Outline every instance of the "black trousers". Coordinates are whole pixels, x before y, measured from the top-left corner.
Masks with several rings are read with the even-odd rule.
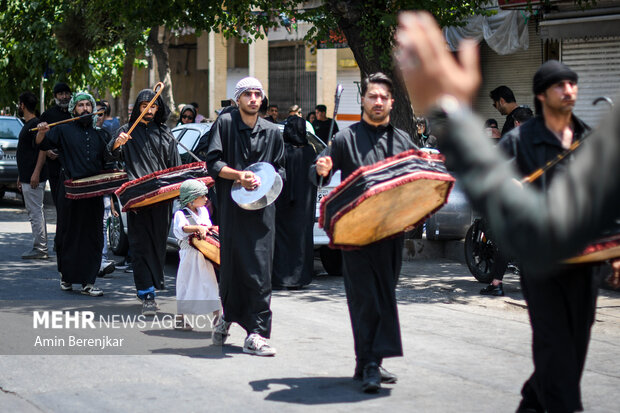
[[[396,238],[373,243],[358,250],[343,251],[343,275],[355,346],[356,362],[362,366],[370,362],[381,364],[384,357],[402,356],[402,347],[395,291],[402,264],[402,252],[404,240],[403,235]]]
[[[78,283],[83,285],[95,283],[101,262],[103,243],[103,216],[104,210],[102,197],[97,197],[75,200],[65,198],[65,185],[61,183],[58,189],[56,239],[57,267],[62,276],[63,282]]]
[[[531,276],[525,269],[521,278],[522,289],[527,305],[533,332],[533,358],[535,369],[532,375],[525,383],[522,390],[523,403],[540,411],[559,412],[572,412],[582,410],[580,387],[580,381],[584,366],[590,337],[590,333],[595,317],[599,278],[594,276],[592,266],[576,265],[562,267],[549,274],[542,276]]]
[[[171,220],[171,205],[169,201],[142,208],[127,213],[128,227],[128,238],[136,290],[146,290],[152,287],[159,289],[164,289],[164,271],[166,252],[166,242]]]

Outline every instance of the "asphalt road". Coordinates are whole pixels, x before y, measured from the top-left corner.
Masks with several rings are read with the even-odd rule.
[[[26,213],[18,201],[0,201],[0,348],[0,411],[53,411],[64,412],[141,410],[152,411],[317,411],[342,411],[489,412],[515,411],[521,385],[531,372],[531,333],[517,278],[507,274],[505,281],[506,298],[481,297],[477,293],[482,285],[476,282],[461,263],[447,260],[405,261],[397,293],[405,357],[385,360],[384,365],[400,377],[397,385],[386,385],[376,396],[360,393],[358,382],[351,381],[354,365],[353,343],[341,277],[321,275],[320,263],[316,263],[317,276],[309,287],[300,291],[277,291],[272,298],[273,321],[272,344],[279,350],[275,358],[252,357],[242,352],[244,331],[234,325],[229,343],[221,348],[212,346],[209,326],[190,332],[173,331],[163,321],[175,312],[174,283],[176,256],[170,253],[166,270],[167,290],[159,295],[161,325],[107,328],[99,322],[96,328],[33,328],[33,311],[91,311],[98,317],[137,317],[140,311],[131,275],[118,271],[96,282],[105,292],[104,297],[94,298],[60,291],[54,258],[46,261],[22,261],[19,256],[30,247],[30,229]],[[620,293],[601,289],[588,359],[582,382],[583,402],[587,412],[618,412],[620,380]],[[105,336],[124,341],[120,347],[35,346],[36,337],[63,339],[93,339]],[[48,209],[50,241],[54,230],[53,210]]]

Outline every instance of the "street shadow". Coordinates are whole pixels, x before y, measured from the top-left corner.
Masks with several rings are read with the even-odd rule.
[[[200,340],[204,340],[211,339],[212,335],[212,331],[198,331],[194,330],[190,331],[185,331],[173,329],[169,330],[160,329],[155,329],[151,330],[146,330],[141,332],[148,336],[152,337],[173,338],[177,339]]]
[[[366,394],[361,391],[361,383],[349,377],[301,377],[297,378],[276,378],[253,381],[249,383],[254,392],[268,392],[264,400],[307,405],[316,405],[363,402],[372,399],[387,397],[391,394],[391,389],[383,387],[376,394]]]
[[[151,354],[169,354],[202,359],[220,359],[231,358],[237,354],[244,354],[242,347],[238,346],[230,345],[216,346],[218,345],[208,345],[206,346],[202,346],[190,348],[163,348],[151,350]]]

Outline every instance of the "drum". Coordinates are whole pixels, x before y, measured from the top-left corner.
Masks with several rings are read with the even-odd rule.
[[[183,165],[155,172],[135,180],[127,182],[114,192],[118,196],[123,207],[123,211],[149,206],[158,203],[170,200],[179,196],[181,184],[188,179],[196,179],[202,181],[209,187],[213,185],[214,181],[207,173],[206,163],[202,162],[197,162],[189,164]]]
[[[189,240],[190,245],[191,245],[198,250],[208,259],[218,266],[220,263],[220,253],[219,230],[219,226],[212,226],[207,231],[207,235],[206,239],[201,239],[199,235],[195,233],[190,235]]]
[[[615,235],[600,239],[587,247],[580,255],[564,261],[564,263],[571,264],[580,264],[600,262],[620,257],[620,234],[615,234]]]
[[[112,193],[128,181],[127,173],[123,171],[115,170],[105,171],[99,174],[89,177],[78,179],[70,179],[64,181],[65,190],[66,194],[66,198],[73,199],[82,199],[106,195]]]
[[[330,239],[330,247],[347,249],[359,247],[393,236],[419,224],[444,205],[454,184],[454,178],[447,172],[441,155],[427,153],[416,150],[410,150],[384,160],[372,165],[360,167],[330,193],[321,200],[319,223],[325,230]]]

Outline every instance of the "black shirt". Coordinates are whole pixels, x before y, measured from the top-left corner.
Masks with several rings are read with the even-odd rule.
[[[394,127],[390,124],[383,126],[375,127],[362,120],[339,132],[334,138],[331,145],[326,148],[319,156],[331,156],[333,164],[332,173],[337,170],[341,170],[341,180],[345,180],[348,176],[361,166],[370,165],[407,150],[417,149],[409,135],[404,131]],[[311,168],[310,176],[315,185],[318,181],[315,164]]]
[[[40,148],[43,150],[57,148],[60,154],[61,163],[65,171],[65,175],[69,178],[74,179],[82,178],[99,174],[103,170],[106,145],[110,138],[109,134],[101,128],[94,129],[91,125],[85,127],[77,121],[52,127],[41,143]]]
[[[36,165],[39,154],[39,145],[36,144],[36,131],[30,132],[29,129],[35,128],[39,122],[38,118],[34,117],[25,124],[20,132],[19,137],[17,151],[17,161],[19,178],[22,183],[26,183],[30,182],[31,177]],[[47,170],[44,165],[40,173],[39,181],[43,182],[47,180]]]
[[[40,116],[39,121],[42,122],[52,123],[60,121],[71,118],[69,112],[62,110],[57,104],[47,110]]]
[[[327,118],[327,120],[323,121],[316,119],[312,124],[316,134],[324,143],[327,143],[329,131],[332,120],[331,118]],[[334,128],[332,134],[333,137],[339,130],[338,126],[336,122],[334,122]]]

